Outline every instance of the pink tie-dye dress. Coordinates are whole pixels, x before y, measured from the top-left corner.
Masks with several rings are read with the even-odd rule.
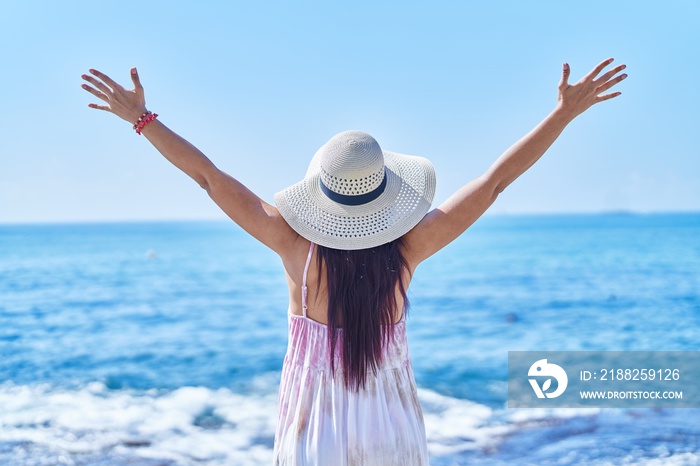
[[[341,340],[336,348],[336,377],[331,375],[326,325],[306,317],[306,277],[314,246],[312,242],[303,275],[302,316],[289,313],[289,341],[283,367],[279,396],[278,417],[274,447],[274,465],[365,466],[409,466],[428,465],[427,444],[423,419],[407,345],[405,317],[395,324],[393,337],[385,348],[382,364],[375,375],[369,374],[365,390],[353,391],[345,387],[340,369]]]

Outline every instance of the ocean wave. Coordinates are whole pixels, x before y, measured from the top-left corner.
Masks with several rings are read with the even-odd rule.
[[[74,391],[47,385],[0,385],[0,463],[10,466],[49,465],[130,465],[149,466],[230,465],[253,466],[270,464],[272,457],[278,395],[270,382],[260,383],[259,392],[237,393],[226,388],[184,387],[173,390],[112,390],[97,381]],[[652,466],[661,464],[682,465],[699,464],[697,423],[687,410],[600,410],[596,409],[522,410],[494,409],[471,401],[449,397],[427,389],[419,389],[419,397],[423,407],[432,465],[437,466],[472,464],[636,464]]]
[[[0,403],[3,407],[0,440],[4,445],[0,458],[8,465],[26,465],[29,457],[34,464],[50,464],[51,460],[68,465],[102,464],[107,465],[131,464],[224,465],[230,464],[249,465],[267,464],[271,460],[277,398],[275,394],[238,394],[225,389],[214,390],[203,387],[184,387],[166,392],[151,390],[141,392],[109,389],[102,383],[94,383],[75,391],[52,389],[49,385],[21,386],[6,385],[0,391]]]

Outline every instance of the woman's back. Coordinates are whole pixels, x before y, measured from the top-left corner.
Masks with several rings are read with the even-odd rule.
[[[305,288],[314,248],[311,243],[302,278],[302,315],[297,315],[288,310],[289,328],[289,340],[282,373],[275,444],[275,465],[428,465],[427,445],[422,413],[417,394],[406,336],[405,315],[394,325],[384,346],[381,360],[376,371],[368,372],[365,387],[356,390],[348,388],[343,375],[341,359],[344,331],[339,329],[334,358],[336,371],[331,371],[331,356],[328,341],[328,326],[308,316]]]

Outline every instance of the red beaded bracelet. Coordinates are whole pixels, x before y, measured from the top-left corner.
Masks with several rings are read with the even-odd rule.
[[[143,119],[149,115],[153,113],[149,111],[146,111],[141,115],[133,126],[133,129],[136,130],[139,126]]]
[[[132,128],[136,131],[136,133],[140,135],[144,127],[149,123],[157,118],[158,114],[153,113],[149,111],[147,111],[140,116]]]

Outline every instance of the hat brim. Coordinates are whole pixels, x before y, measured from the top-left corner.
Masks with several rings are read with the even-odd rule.
[[[395,240],[411,230],[427,213],[432,203],[435,191],[435,173],[433,165],[426,158],[383,151],[387,183],[384,192],[373,201],[360,205],[345,205],[332,201],[322,192],[320,184],[320,151],[315,155],[303,180],[275,194],[274,201],[281,214],[292,228],[303,237],[317,244],[334,249],[351,250],[372,248]]]

